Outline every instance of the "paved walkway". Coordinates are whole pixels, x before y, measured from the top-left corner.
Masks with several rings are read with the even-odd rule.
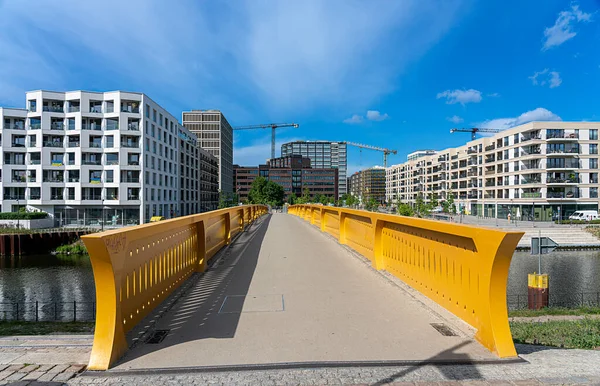
[[[205,275],[200,276],[190,289],[156,325],[155,330],[169,330],[168,336],[158,344],[140,343],[124,357],[112,371],[190,367],[295,363],[387,361],[445,361],[466,362],[474,360],[497,360],[494,356],[473,340],[456,330],[459,336],[443,336],[430,324],[443,323],[454,329],[448,320],[426,308],[407,293],[392,284],[342,247],[298,218],[285,214],[274,214],[240,237]]]

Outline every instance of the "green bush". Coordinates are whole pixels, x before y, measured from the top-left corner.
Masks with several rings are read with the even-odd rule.
[[[534,344],[568,348],[593,349],[600,348],[600,320],[589,318],[569,321],[550,321],[538,323],[532,322],[511,322],[510,325],[514,343]]]
[[[0,215],[0,220],[27,220],[42,219],[47,217],[49,213],[43,212],[2,212]]]
[[[600,224],[600,219],[590,220],[589,221],[583,220],[570,220],[566,219],[568,220],[556,220],[555,223],[560,224]]]

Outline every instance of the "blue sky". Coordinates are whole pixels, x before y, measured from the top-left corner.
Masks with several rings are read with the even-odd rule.
[[[450,127],[480,126],[505,128],[532,120],[600,120],[600,0],[565,1],[373,0],[323,0],[285,1],[281,0],[181,1],[40,1],[0,0],[0,106],[25,107],[24,92],[33,89],[110,91],[117,89],[144,92],[179,117],[182,110],[220,108],[233,126],[274,122],[298,122],[301,128],[279,130],[278,143],[293,140],[346,140],[395,149],[400,153],[390,158],[391,163],[404,162],[407,153],[424,148],[440,149],[461,144],[470,139],[468,134],[449,134]],[[263,162],[269,155],[270,139],[268,131],[243,131],[235,134],[235,162],[247,165]],[[382,163],[380,152],[350,150],[349,163],[352,171]]]

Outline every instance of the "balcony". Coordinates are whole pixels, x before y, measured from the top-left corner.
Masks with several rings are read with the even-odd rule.
[[[43,111],[46,112],[57,112],[61,113],[65,111],[64,110],[62,106],[58,105],[51,105],[47,106],[43,106]]]
[[[489,145],[485,147],[485,151],[490,151],[495,149],[495,145],[494,144],[490,144],[492,145]]]
[[[89,145],[90,148],[102,148],[102,146],[101,142],[90,142]]]
[[[138,103],[123,102],[121,106],[121,112],[127,113],[138,114],[139,114],[139,108]]]
[[[24,176],[17,175],[13,175],[11,181],[11,182],[16,183],[25,183],[26,181],[26,177]]]
[[[127,165],[130,166],[139,166],[139,161],[135,160],[128,160]]]
[[[548,191],[546,197],[547,195],[547,199],[574,199],[579,198],[579,192],[577,191]]]
[[[61,160],[52,160],[51,165],[52,166],[64,166],[63,161]]]
[[[76,183],[80,182],[80,178],[78,177],[69,177],[68,180],[68,182],[72,183]]]
[[[25,126],[24,123],[20,123],[22,124],[13,124],[6,127],[5,127],[6,129],[19,130],[25,130]]]
[[[540,192],[524,192],[526,193],[522,193],[521,198],[540,198],[542,197],[542,193]]]
[[[139,122],[133,122],[128,124],[128,131],[138,131],[140,130],[139,125],[140,127]]]
[[[101,105],[91,105],[90,108],[90,113],[102,113],[102,109]]]
[[[475,154],[478,152],[474,149],[468,149],[467,152],[467,154]]]
[[[476,194],[468,194],[467,197],[467,199],[478,199],[478,195]]]
[[[88,130],[101,131],[101,125],[97,123],[83,123],[82,126],[82,130]]]
[[[40,200],[41,198],[41,194],[30,194],[29,197],[30,200]]]
[[[577,178],[575,177],[558,178],[556,177],[547,177],[547,181],[546,179],[547,184],[578,184],[579,182]]]
[[[68,111],[69,113],[73,113],[80,112],[80,106],[69,106]]]
[[[538,133],[537,135],[523,136],[523,139],[522,137],[521,142],[525,142],[535,140],[541,140],[541,137]]]
[[[63,147],[63,144],[61,140],[60,142],[54,141],[44,141],[43,143],[43,147],[54,147],[59,148]]]
[[[121,181],[121,182],[128,183],[139,183],[139,178],[126,178]]]
[[[45,177],[43,181],[43,182],[56,183],[62,183],[64,182],[63,178],[57,177]]]
[[[95,195],[87,194],[82,196],[82,200],[90,200],[101,201],[102,199],[101,195]]]
[[[549,170],[554,169],[565,169],[570,170],[577,169],[581,168],[579,160],[573,160],[569,159],[571,160],[567,160],[564,162],[550,162],[549,161],[545,168]],[[573,161],[571,162],[565,162],[567,161]]]
[[[23,194],[14,195],[8,194],[4,194],[4,200],[25,200],[25,195]]]
[[[84,160],[86,159],[82,160],[82,164],[85,165],[101,165],[101,161],[99,160]]]
[[[65,130],[65,126],[63,122],[52,122],[51,125],[50,129],[53,130]]]
[[[30,123],[29,128],[31,130],[37,130],[41,129],[41,123]]]
[[[52,194],[51,196],[51,200],[63,200],[64,198],[65,197],[61,194]]]
[[[71,159],[70,159],[68,160],[67,160],[66,164],[69,165],[75,165],[75,160]]]
[[[520,183],[523,184],[539,184],[541,183],[541,179],[537,178],[523,178]]]
[[[75,194],[68,194],[67,196],[67,200],[75,200]]]
[[[108,160],[106,161],[106,165],[117,165],[119,164],[119,160],[118,159],[116,160]]]
[[[75,147],[80,147],[80,142],[68,142],[68,147],[72,148]]]
[[[29,161],[29,165],[39,165],[41,164],[41,160],[39,159],[32,159]]]
[[[580,153],[580,149],[577,147],[573,147],[575,148],[561,149],[547,149],[545,154],[549,157],[558,156],[567,156],[571,155],[572,156],[576,156]]]
[[[576,133],[548,133],[546,137],[546,139],[551,141],[558,140],[577,140],[580,136]]]
[[[127,142],[121,144],[121,147],[126,148],[139,148],[139,143]]]

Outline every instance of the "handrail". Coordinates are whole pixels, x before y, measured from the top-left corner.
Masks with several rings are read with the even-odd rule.
[[[146,224],[84,236],[82,239],[90,255],[95,280],[97,309],[94,339],[88,370],[106,370],[128,350],[125,334],[162,302],[194,272],[203,272],[207,266],[207,261],[223,247],[230,243],[232,237],[267,211],[267,207],[260,205],[245,205]]]
[[[515,357],[516,353],[509,327],[506,297],[507,281],[511,258],[524,232],[510,232],[408,217],[317,205],[293,205],[288,208],[288,213],[298,216],[337,238],[341,244],[347,245],[370,260],[375,269],[386,270],[439,304],[478,330],[475,338],[484,346],[501,357]]]

